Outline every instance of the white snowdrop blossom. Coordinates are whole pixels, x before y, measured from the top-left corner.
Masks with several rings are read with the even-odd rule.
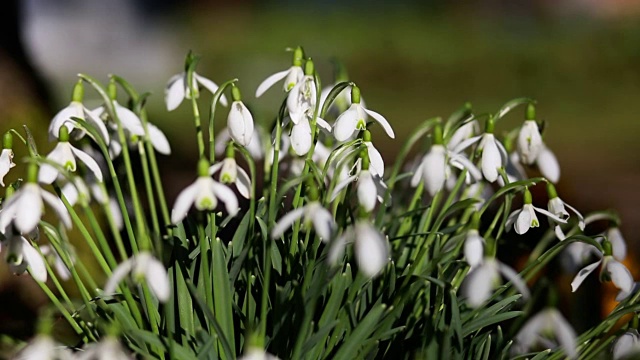
[[[42,334],[40,334],[31,340],[13,359],[16,360],[70,360],[75,359],[74,354],[64,346],[56,343],[51,336]]]
[[[557,223],[566,223],[567,221],[561,217],[544,209],[536,207],[532,205],[532,196],[529,190],[527,188],[524,193],[524,204],[522,208],[511,213],[507,219],[505,226],[507,232],[512,225],[519,235],[525,234],[530,228],[539,227],[539,222],[535,213],[538,212],[546,216]]]
[[[448,150],[453,151],[458,145],[464,141],[474,137],[475,134],[479,132],[479,125],[477,120],[473,120],[468,122],[457,128],[449,140],[446,145]]]
[[[484,257],[484,240],[479,234],[477,229],[468,230],[465,240],[463,253],[466,261],[472,269],[480,265]]]
[[[560,167],[557,159],[551,150],[543,143],[535,162],[542,175],[552,183],[558,183],[560,176]]]
[[[584,231],[585,225],[584,217],[582,215],[578,210],[567,204],[562,200],[558,197],[557,193],[553,184],[549,183],[547,185],[547,191],[549,195],[548,210],[553,214],[562,219],[566,221],[569,219],[570,215],[566,208],[572,211],[578,218],[578,225],[581,231]],[[557,236],[559,240],[564,240],[566,237],[559,224],[555,224],[554,229]]]
[[[249,349],[245,351],[243,355],[237,358],[239,360],[280,360],[278,357],[273,355],[258,347],[249,347]]]
[[[384,176],[385,166],[384,161],[380,153],[370,140],[363,139],[363,144],[366,146],[368,155],[370,162],[370,171],[375,175],[382,177]]]
[[[118,340],[118,339],[113,336],[107,336],[99,341],[100,342],[88,343],[83,349],[84,351],[77,353],[77,360],[132,360],[135,358],[130,354],[128,354]]]
[[[622,263],[618,261],[611,255],[603,255],[598,252],[600,259],[594,263],[587,266],[580,270],[571,283],[572,292],[576,291],[588,275],[592,273],[596,268],[601,267],[600,272],[600,281],[611,281],[619,289],[627,293],[631,292],[634,286],[634,280],[629,270]]]
[[[353,135],[356,130],[365,130],[367,127],[366,121],[368,116],[370,116],[381,125],[386,133],[390,138],[394,138],[395,134],[388,121],[380,114],[371,110],[366,109],[360,102],[360,89],[356,86],[352,86],[351,97],[352,103],[348,109],[339,116],[334,123],[333,132],[336,140],[343,141],[347,140]]]
[[[480,265],[472,269],[466,277],[462,287],[462,293],[471,307],[476,308],[488,300],[493,292],[493,289],[500,285],[502,275],[509,280],[522,295],[525,299],[529,297],[529,291],[521,277],[513,269],[493,258],[485,257],[482,261]]]
[[[289,136],[291,147],[298,156],[304,156],[310,151],[313,140],[312,128],[308,118],[304,117],[296,124],[294,122]],[[316,122],[317,126],[324,129],[329,132],[331,131],[331,126],[324,120],[316,116]]]
[[[235,216],[238,211],[238,201],[233,191],[226,186],[215,181],[209,176],[209,166],[205,159],[200,161],[199,168],[199,176],[194,183],[185,188],[178,196],[174,205],[171,215],[171,219],[172,223],[176,224],[183,220],[192,205],[198,210],[215,210],[219,199],[224,203],[227,211],[231,216]]]
[[[199,84],[214,94],[218,89],[218,85],[214,82],[198,74],[194,70],[193,75],[193,80],[192,89],[189,88],[188,73],[184,72],[175,75],[170,78],[165,89],[165,101],[168,111],[173,111],[180,105],[185,98],[190,99],[195,96],[197,98],[199,94],[198,91]],[[220,102],[223,106],[227,106],[227,99],[223,94],[220,98]]]
[[[335,200],[339,193],[351,183],[355,181],[357,182],[357,196],[359,204],[367,211],[371,211],[375,208],[376,200],[382,203],[385,191],[387,187],[380,176],[371,174],[373,173],[367,169],[362,169],[354,175],[350,176],[338,183],[334,189],[331,197],[331,201]]]
[[[227,128],[232,139],[242,146],[248,146],[251,142],[254,132],[254,121],[252,115],[242,101],[236,100],[231,105],[227,120]]]
[[[374,277],[382,270],[389,260],[389,245],[386,237],[382,234],[367,220],[359,219],[355,225],[346,230],[330,244],[328,260],[333,265],[337,264],[343,257],[345,248],[347,243],[354,242],[354,252],[359,269],[368,277]]]
[[[162,263],[158,260],[150,252],[140,252],[117,266],[108,280],[103,291],[106,295],[110,295],[114,294],[119,283],[130,274],[134,281],[138,283],[144,280],[160,302],[165,302],[169,300],[170,294],[170,286],[167,272]]]
[[[346,110],[351,104],[351,97],[348,85],[336,96],[334,100],[329,107],[327,113],[334,114],[338,116],[340,112]],[[327,100],[329,94],[333,88],[337,83],[330,86],[325,87],[321,92],[320,101],[321,107],[324,107]],[[366,108],[366,104],[363,98],[361,96],[360,102],[362,106]]]
[[[311,117],[314,111],[316,104],[316,88],[315,81],[312,75],[305,75],[303,79],[292,88],[287,97],[287,107],[291,121],[295,124],[297,124],[304,119],[307,119]]]
[[[74,118],[78,118],[83,120],[96,129],[106,144],[110,139],[107,128],[101,119],[97,117],[79,101],[72,101],[67,107],[61,110],[55,115],[50,124],[48,129],[49,135],[49,139],[52,140],[59,138],[60,130],[63,126],[67,128],[69,134],[70,133],[77,129],[79,131],[77,137],[82,137],[86,133],[79,126],[76,120],[71,119]]]
[[[626,359],[630,359],[637,358],[640,354],[640,335],[636,329],[630,329],[616,339],[612,348],[612,355],[614,360]]]
[[[560,346],[568,358],[575,358],[577,354],[577,335],[572,327],[557,309],[549,307],[541,311],[529,319],[516,335],[513,350],[516,354],[523,354],[532,350],[547,349],[554,349]]]
[[[231,183],[235,184],[239,192],[244,198],[248,199],[250,198],[251,184],[251,179],[244,169],[237,165],[237,163],[233,157],[226,157],[223,161],[212,165],[209,169],[209,175],[212,175],[219,171],[219,181],[222,183]]]
[[[4,178],[8,173],[10,169],[16,166],[16,165],[13,161],[14,154],[11,148],[4,148],[0,154],[0,185],[5,186],[4,182]]]
[[[460,154],[466,148],[479,141],[477,148],[477,150],[482,151],[482,154],[480,160],[482,173],[487,181],[493,183],[499,178],[499,169],[505,166],[507,162],[507,153],[504,147],[495,137],[493,133],[494,126],[494,122],[493,118],[488,118],[485,133],[481,135],[461,141],[452,151],[455,154]]]
[[[313,224],[313,227],[318,235],[323,241],[328,242],[335,228],[335,223],[333,217],[330,212],[326,209],[316,200],[308,203],[302,207],[291,211],[282,217],[275,225],[271,233],[271,238],[279,238],[283,234],[285,230],[292,226],[295,221],[301,218],[304,219],[304,223],[307,228],[309,224]]]
[[[54,210],[56,214],[67,228],[71,228],[71,220],[70,216],[61,200],[54,195],[40,188],[40,186],[34,182],[27,182],[20,187],[3,205],[3,209],[0,213],[0,232],[6,232],[7,226],[12,223],[22,233],[29,233],[35,229],[39,222],[43,213],[44,201]]]
[[[302,67],[301,68],[304,55],[302,49],[299,47],[293,50],[292,66],[286,70],[278,72],[267,77],[258,87],[255,94],[256,98],[259,97],[276,83],[283,79],[285,79],[283,86],[283,90],[287,92],[291,91],[304,77],[304,73]]]
[[[47,278],[47,271],[44,258],[31,244],[25,237],[18,234],[12,234],[11,231],[4,234],[8,238],[2,244],[2,250],[5,260],[9,266],[12,273],[18,275],[24,273],[28,268],[32,277],[39,282],[46,282]]]
[[[77,169],[76,158],[86,165],[93,175],[98,181],[102,181],[103,177],[102,173],[98,164],[92,156],[85,152],[72,146],[68,141],[68,133],[65,129],[60,132],[60,140],[52,151],[47,155],[47,159],[59,165],[70,172],[75,172]],[[41,165],[37,180],[42,183],[49,184],[53,183],[59,175],[59,171],[57,167],[45,163]]]
[[[522,126],[519,133],[517,143],[517,147],[520,158],[523,163],[529,165],[535,162],[542,148],[542,140],[537,123],[533,120],[526,120]]]

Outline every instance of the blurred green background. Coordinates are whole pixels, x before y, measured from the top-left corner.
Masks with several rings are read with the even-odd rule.
[[[32,0],[21,2],[16,33],[25,51],[22,58],[6,47],[0,55],[0,118],[6,125],[28,122],[35,128],[43,153],[54,146],[44,142],[49,117],[68,102],[76,73],[85,72],[104,80],[110,72],[126,77],[141,90],[154,92],[149,103],[150,118],[169,134],[175,154],[162,160],[172,185],[168,187],[170,203],[180,189],[193,179],[196,149],[189,107],[184,105],[174,112],[166,113],[163,101],[164,85],[171,75],[182,71],[184,55],[190,50],[203,56],[197,72],[219,83],[235,77],[258,122],[269,124],[284,95],[275,88],[258,100],[253,95],[258,84],[267,76],[290,66],[290,54],[284,48],[300,45],[313,57],[325,84],[333,83],[331,61],[335,57],[345,63],[351,79],[359,85],[369,107],[386,116],[396,131],[396,139],[391,141],[377,128],[373,137],[390,163],[406,137],[420,121],[435,116],[446,116],[469,100],[478,112],[495,111],[509,99],[525,96],[537,99],[539,118],[548,121],[545,139],[560,161],[562,173],[558,189],[561,197],[583,211],[612,208],[620,212],[623,222],[622,230],[630,244],[631,258],[635,260],[640,230],[640,192],[636,191],[640,178],[640,125],[637,101],[640,97],[640,1],[609,0],[515,1],[504,0],[456,2],[440,1],[233,1],[125,1]],[[512,129],[524,119],[519,110],[498,125],[498,131]],[[219,112],[216,125],[220,130],[226,123],[226,112]],[[32,76],[34,70],[41,76],[40,81]],[[640,276],[637,265],[634,276]]]

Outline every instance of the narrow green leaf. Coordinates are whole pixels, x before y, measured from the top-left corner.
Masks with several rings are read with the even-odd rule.
[[[224,335],[228,341],[231,348],[235,349],[235,341],[232,305],[232,285],[229,281],[229,275],[226,262],[225,263],[224,249],[220,239],[216,238],[212,245],[213,257],[212,272],[211,276],[213,281],[214,308],[216,316]]]
[[[377,323],[388,306],[384,304],[378,304],[360,321],[351,334],[350,334],[345,338],[343,343],[340,347],[333,360],[351,360],[359,357],[358,354],[367,338],[375,331]]]

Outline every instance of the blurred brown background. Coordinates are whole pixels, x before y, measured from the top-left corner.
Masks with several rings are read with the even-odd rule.
[[[77,72],[85,72],[104,81],[111,72],[125,77],[142,91],[152,91],[148,109],[152,120],[169,134],[175,154],[163,159],[166,170],[182,164],[186,177],[167,190],[173,195],[192,178],[195,148],[188,105],[168,114],[163,105],[163,88],[170,76],[182,70],[184,56],[189,49],[203,56],[197,72],[219,83],[238,76],[246,102],[254,111],[257,121],[266,125],[277,109],[282,94],[274,90],[257,100],[253,96],[256,87],[266,76],[289,66],[291,56],[283,51],[286,47],[300,45],[314,58],[325,84],[332,82],[331,58],[339,58],[346,66],[352,79],[358,83],[369,106],[389,118],[398,138],[391,142],[378,130],[373,135],[389,162],[417,123],[434,115],[446,116],[469,100],[478,112],[493,111],[509,99],[526,96],[538,99],[538,115],[549,122],[544,138],[560,160],[562,174],[558,189],[561,197],[584,212],[610,208],[620,211],[623,222],[622,230],[630,245],[631,257],[635,260],[640,230],[640,193],[635,189],[640,181],[640,124],[637,105],[640,90],[640,1],[624,0],[505,0],[449,2],[444,0],[364,1],[220,1],[130,0],[12,0],[3,4],[2,19],[13,31],[0,33],[0,119],[4,129],[27,122],[42,141],[42,153],[53,147],[44,141],[50,115],[68,103]],[[4,276],[0,286],[22,295],[24,286],[12,287],[13,281],[28,284],[30,280]],[[498,131],[516,126],[523,120],[519,112],[498,125]],[[219,128],[224,127],[226,115],[219,115]],[[637,264],[633,270],[637,279],[640,275]],[[88,104],[93,95],[87,90]],[[10,331],[1,325],[0,332]]]

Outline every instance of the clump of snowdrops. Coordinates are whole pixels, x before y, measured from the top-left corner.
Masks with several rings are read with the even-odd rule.
[[[295,48],[290,66],[264,79],[254,94],[236,79],[218,85],[196,71],[198,57],[188,54],[183,72],[170,78],[165,93],[167,110],[191,106],[198,157],[192,184],[182,190],[173,204],[167,202],[158,163],[171,154],[171,138],[149,120],[145,108],[146,93],[142,94],[124,79],[113,74],[106,85],[80,73],[70,103],[53,118],[49,126],[50,150],[37,149],[28,128],[7,130],[0,159],[0,180],[14,168],[13,147],[25,146],[29,155],[20,161],[24,178],[5,186],[0,217],[3,257],[15,274],[29,274],[51,301],[39,319],[36,336],[17,352],[17,359],[126,359],[136,357],[166,359],[232,359],[479,358],[591,358],[602,354],[621,358],[638,350],[638,296],[629,270],[621,263],[627,253],[616,214],[602,211],[585,216],[562,200],[554,185],[560,179],[560,165],[545,143],[534,100],[521,98],[509,101],[495,113],[478,113],[467,103],[448,117],[427,119],[397,145],[400,149],[394,164],[386,163],[375,144],[394,139],[394,124],[406,120],[387,119],[374,102],[365,104],[362,91],[341,69],[324,88],[311,60],[301,48]],[[560,258],[574,277],[571,287],[574,293],[589,274],[597,271],[601,281],[611,281],[620,291],[617,307],[596,326],[579,335],[558,308],[560,293],[542,270]],[[244,102],[257,103],[266,91],[282,93],[282,102],[273,104],[270,117],[256,121]],[[510,243],[523,242],[525,233],[531,250],[516,267],[496,255]],[[90,110],[84,104],[86,89],[103,104]],[[69,327],[75,335],[62,344],[55,329]],[[79,257],[72,243],[85,242],[91,256]],[[589,232],[591,222],[609,230],[602,233]],[[226,114],[226,129],[217,134],[215,128]],[[99,274],[88,271],[86,261],[97,263]],[[76,242],[69,241],[70,228],[78,229]],[[211,102],[203,102],[202,92],[212,92]],[[549,202],[545,209],[533,203]],[[67,294],[72,287],[79,297]]]

